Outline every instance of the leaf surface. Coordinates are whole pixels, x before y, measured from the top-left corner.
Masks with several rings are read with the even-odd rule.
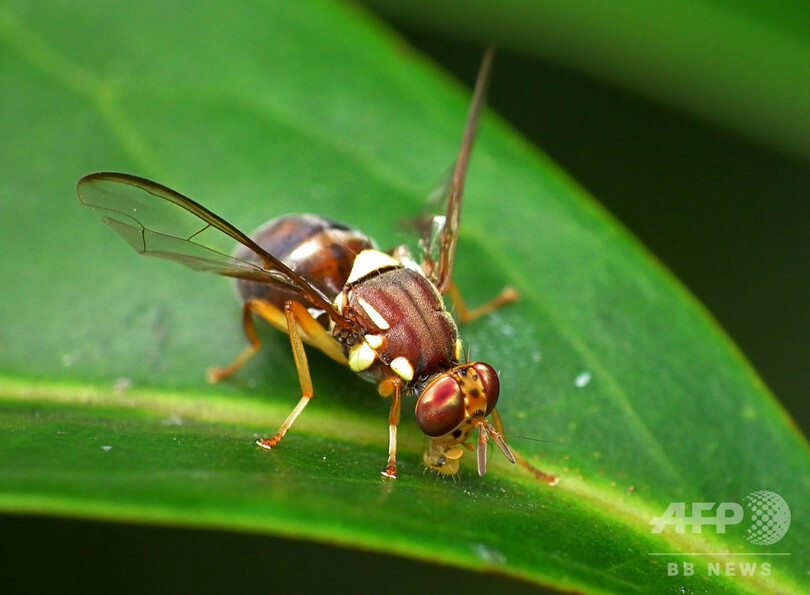
[[[470,459],[457,482],[422,473],[423,440],[408,414],[401,425],[398,482],[381,479],[387,444],[387,406],[370,386],[319,354],[310,355],[316,398],[278,449],[268,453],[254,447],[254,438],[274,431],[297,400],[299,388],[286,337],[267,331],[262,352],[233,380],[213,387],[205,383],[205,368],[228,362],[244,345],[238,307],[228,282],[136,255],[75,200],[75,180],[92,171],[124,171],[156,180],[196,200],[246,232],[283,212],[313,212],[356,225],[387,246],[399,243],[396,219],[414,215],[457,154],[469,93],[405,48],[393,35],[357,8],[332,2],[243,2],[191,11],[153,1],[126,8],[79,2],[7,3],[0,11],[1,128],[7,140],[0,149],[0,232],[6,240],[0,266],[3,302],[0,321],[0,508],[9,511],[251,530],[361,547],[477,570],[493,570],[562,589],[601,592],[695,591],[713,587],[734,592],[797,591],[805,587],[806,522],[810,458],[805,440],[710,317],[658,263],[581,189],[493,114],[484,116],[469,171],[455,279],[470,304],[481,304],[509,283],[521,291],[522,301],[461,329],[474,358],[491,363],[501,373],[501,409],[512,446],[539,466],[562,476],[559,486],[550,489],[494,453],[488,476],[479,478]],[[725,533],[651,533],[649,522],[674,501],[743,502],[746,495],[760,488],[777,492],[789,503],[796,521],[773,549],[747,543],[742,523]],[[668,577],[662,552],[724,553],[712,561],[773,562],[769,575]],[[773,560],[761,554],[776,551],[793,554]]]

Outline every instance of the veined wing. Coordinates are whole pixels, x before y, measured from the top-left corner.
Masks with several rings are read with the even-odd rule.
[[[425,249],[425,254],[422,266],[424,272],[443,295],[450,286],[461,216],[462,200],[467,167],[475,136],[481,111],[484,103],[495,49],[490,46],[484,54],[477,78],[472,101],[468,114],[461,146],[447,193],[447,205],[443,216],[439,215],[423,220],[427,223],[422,225],[422,243]]]
[[[172,260],[193,269],[292,289],[312,306],[322,309],[341,327],[349,328],[353,325],[337,312],[327,298],[315,287],[232,225],[196,202],[164,186],[146,179],[122,173],[103,172],[86,176],[77,183],[77,194],[84,205],[104,213],[102,220],[121,236],[140,254]],[[259,265],[237,258],[230,254],[234,241],[242,244],[257,256]]]

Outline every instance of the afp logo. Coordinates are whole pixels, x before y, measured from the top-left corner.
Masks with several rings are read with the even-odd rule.
[[[790,527],[791,516],[789,506],[781,496],[771,491],[756,491],[745,496],[744,501],[748,515],[741,504],[734,502],[691,502],[691,514],[687,516],[685,502],[671,502],[662,516],[653,518],[650,522],[653,527],[651,533],[660,533],[667,527],[674,527],[676,533],[685,533],[687,524],[691,527],[691,533],[702,533],[703,526],[714,526],[717,533],[724,534],[727,527],[746,523],[745,538],[751,543],[757,545],[773,545],[782,539]]]

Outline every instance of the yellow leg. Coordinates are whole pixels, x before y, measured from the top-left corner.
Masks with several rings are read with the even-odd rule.
[[[286,314],[268,302],[258,299],[251,299],[244,303],[242,316],[244,332],[249,342],[248,346],[227,366],[220,368],[211,368],[208,373],[209,382],[214,383],[232,376],[246,364],[260,349],[261,343],[255,328],[253,314],[256,314],[284,333],[288,332],[288,326]],[[296,302],[289,302],[297,304],[306,315],[302,320],[299,316],[298,324],[303,332],[303,340],[319,349],[334,360],[346,366],[347,362],[340,346],[327,330],[310,315],[304,307]]]
[[[308,324],[307,318],[312,319],[311,314],[300,304],[289,300],[285,305],[285,313],[287,324],[287,331],[289,335],[294,358],[302,393],[301,399],[272,438],[257,441],[257,445],[270,450],[277,445],[287,432],[313,396],[313,389],[305,351],[298,327]]]
[[[461,323],[466,323],[485,315],[505,305],[518,301],[520,296],[516,289],[510,286],[505,287],[500,294],[490,301],[483,305],[473,309],[468,308],[459,290],[455,284],[451,283],[448,289],[447,294],[450,298],[454,306],[454,309]]]
[[[397,428],[400,418],[401,400],[400,396],[401,392],[401,381],[397,379],[392,381],[392,398],[393,398],[389,415],[389,441],[388,460],[386,468],[380,473],[384,476],[393,479],[397,479],[396,462]]]
[[[260,340],[256,332],[252,313],[259,300],[248,300],[243,304],[242,321],[245,334],[250,344],[227,366],[219,368],[211,368],[208,372],[208,382],[215,383],[230,377],[245,365],[259,350],[261,346]]]
[[[510,449],[515,461],[538,479],[545,482],[550,486],[554,486],[559,482],[559,478],[555,475],[543,471],[535,467],[517,452]],[[501,438],[505,440],[505,434],[502,420],[497,410],[495,408],[490,415],[492,424],[496,431],[500,434]]]

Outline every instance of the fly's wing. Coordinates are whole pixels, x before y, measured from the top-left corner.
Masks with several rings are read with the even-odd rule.
[[[341,327],[350,328],[351,324],[338,313],[322,293],[232,225],[192,200],[160,184],[135,176],[119,173],[96,173],[84,177],[77,183],[77,192],[81,203],[103,213],[102,221],[124,238],[138,253],[175,261],[193,269],[293,289],[308,303],[323,310]],[[236,258],[229,253],[234,241],[238,242],[252,251],[258,257],[260,265]]]
[[[453,166],[450,166],[429,194],[425,205],[418,216],[400,219],[398,223],[398,229],[402,232],[418,238],[419,244],[419,250],[422,257],[421,268],[424,274],[435,284],[438,278],[437,269],[440,258],[440,244],[439,239],[445,227],[446,217],[445,213],[453,177]]]
[[[461,146],[449,184],[449,189],[442,193],[448,199],[444,214],[422,219],[421,231],[422,243],[426,249],[422,267],[424,272],[442,294],[446,292],[450,285],[460,223],[463,191],[467,167],[480,115],[485,99],[495,49],[489,47],[485,53],[479,70],[467,119]]]

